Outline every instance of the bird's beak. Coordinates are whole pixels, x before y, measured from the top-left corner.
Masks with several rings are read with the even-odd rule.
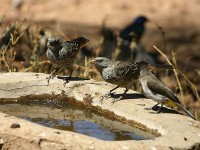
[[[90,64],[94,64],[95,60],[93,59],[89,61]]]
[[[157,70],[168,69],[172,70],[170,69],[174,69],[174,66],[172,65],[165,64],[162,64],[158,65],[150,65],[149,68],[151,70]]]

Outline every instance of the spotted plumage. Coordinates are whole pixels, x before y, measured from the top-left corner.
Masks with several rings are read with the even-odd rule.
[[[71,76],[73,71],[73,64],[80,49],[85,46],[85,44],[90,41],[83,37],[79,37],[73,40],[69,41],[62,41],[58,38],[54,37],[50,37],[52,38],[49,38],[47,44],[47,49],[48,47],[46,54],[48,58],[54,66],[56,68],[50,75],[48,79],[48,84],[50,80],[50,79],[55,77],[55,74],[66,68],[69,69],[70,73],[69,78],[69,80]],[[66,82],[68,82],[67,80]]]
[[[118,99],[117,100],[113,100],[113,103],[119,100],[123,99],[123,98],[126,93],[130,88],[133,83],[139,79],[139,71],[137,68],[136,64],[134,63],[123,61],[113,61],[107,58],[103,57],[98,57],[89,62],[94,64],[104,80],[109,83],[118,85],[114,89],[110,90],[111,91],[102,98],[112,95],[112,91],[113,91],[119,87],[123,87],[126,89],[122,96]]]
[[[90,62],[94,64],[104,80],[109,83],[118,85],[113,89],[111,90],[101,99],[102,102],[103,98],[113,95],[113,93],[111,92],[120,87],[124,87],[126,89],[122,96],[117,99],[113,99],[112,103],[113,103],[120,100],[124,97],[126,93],[134,82],[139,81],[139,78],[141,74],[141,64],[147,64],[153,69],[151,70],[169,69],[173,69],[173,66],[169,65],[161,64],[163,65],[150,65],[149,63],[143,62],[137,62],[133,63],[124,61],[113,61],[107,58],[103,57],[98,57],[94,59],[90,61]]]

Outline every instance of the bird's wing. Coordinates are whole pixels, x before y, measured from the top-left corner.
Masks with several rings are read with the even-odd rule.
[[[68,48],[74,46],[79,46],[74,43],[75,42],[67,41],[62,41],[61,45],[66,48]]]
[[[129,73],[131,72],[132,73],[136,71],[137,69],[135,65],[133,63],[129,62],[121,61],[117,61],[114,66],[115,73],[117,77],[123,77]]]
[[[139,24],[138,24],[133,23],[129,25],[122,30],[121,29],[120,36],[122,38],[128,40],[132,40],[133,37],[138,39],[139,40],[144,32],[144,29],[145,31],[143,24],[142,26]],[[132,32],[132,36],[131,34]]]
[[[147,81],[147,85],[148,87],[153,93],[162,95],[177,103],[181,104],[181,103],[178,99],[174,94],[172,90],[171,90],[163,84],[160,80],[153,76],[151,77],[153,78],[148,78]]]
[[[131,32],[135,32],[135,26],[132,24],[129,25],[123,29],[122,29],[120,33],[120,37],[124,39],[128,39],[131,38],[130,34]]]
[[[61,50],[64,55],[68,54],[72,52],[73,52],[73,51],[78,49],[78,44],[74,43],[76,42],[66,41],[62,42],[64,41],[61,42],[62,48]]]

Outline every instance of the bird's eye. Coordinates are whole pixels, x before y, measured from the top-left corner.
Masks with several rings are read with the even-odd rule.
[[[104,60],[98,60],[99,64],[100,63]]]

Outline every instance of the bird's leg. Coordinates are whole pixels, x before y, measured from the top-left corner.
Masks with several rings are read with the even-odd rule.
[[[151,108],[152,110],[156,109],[156,107],[160,104],[158,103]]]
[[[118,88],[120,87],[118,86],[116,86],[116,87],[109,91],[108,93],[101,97],[100,103],[101,102],[102,103],[104,98],[107,98],[105,99],[109,98],[109,97],[114,95],[116,93],[111,93]]]
[[[48,85],[51,78],[52,80],[55,76],[55,72],[59,71],[57,70],[59,69],[56,69],[52,72],[51,73],[49,76],[48,78],[47,76],[47,79]]]
[[[116,102],[122,100],[128,91],[129,89],[126,88],[123,94],[121,94],[123,95],[116,99],[113,99],[111,103],[112,105]]]
[[[64,83],[63,84],[65,88],[66,82],[67,84],[70,80],[73,72],[72,68],[70,71],[70,75],[66,78],[64,79]]]
[[[159,104],[158,102],[157,104],[150,108],[144,108],[147,110],[152,110],[156,109],[156,108]]]
[[[164,104],[165,103],[163,103],[162,102],[160,107],[157,111],[157,113],[160,113],[161,110]]]

